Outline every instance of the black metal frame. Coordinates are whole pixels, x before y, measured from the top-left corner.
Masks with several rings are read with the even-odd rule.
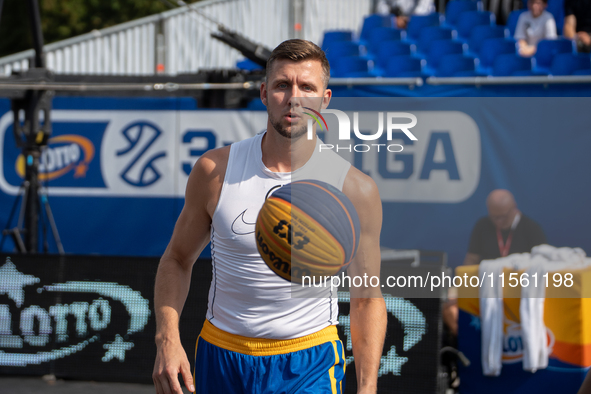
[[[21,96],[12,98],[11,103],[13,115],[13,130],[18,149],[20,148],[25,159],[25,179],[21,188],[23,194],[21,212],[25,222],[19,221],[19,225],[11,230],[4,230],[2,239],[7,233],[12,235],[19,251],[29,253],[36,253],[38,249],[39,222],[41,208],[45,208],[53,230],[55,239],[60,240],[56,229],[46,198],[42,202],[39,193],[40,186],[39,175],[39,164],[42,148],[46,146],[51,133],[51,100],[53,92],[45,90],[26,90]],[[32,82],[51,81],[52,75],[45,67],[45,61],[43,51],[43,39],[38,0],[28,0],[28,13],[35,52],[34,67],[23,75],[23,79]],[[0,14],[4,2],[0,0]],[[10,228],[10,219],[6,227]],[[18,203],[19,195],[14,203]],[[24,233],[24,243],[21,237]]]

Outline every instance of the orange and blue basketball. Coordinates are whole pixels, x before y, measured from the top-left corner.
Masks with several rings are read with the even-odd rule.
[[[339,190],[324,182],[313,180],[302,180],[285,185],[273,193],[265,202],[257,218],[255,233],[258,251],[265,262],[277,275],[292,282],[301,283],[303,276],[320,278],[338,274],[347,268],[355,256],[359,244],[360,230],[359,217],[351,201]]]

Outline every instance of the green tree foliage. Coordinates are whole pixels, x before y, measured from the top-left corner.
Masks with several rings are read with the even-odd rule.
[[[22,0],[4,0],[3,9],[1,10],[0,23],[0,56],[2,56],[27,49],[32,47],[32,40],[30,35],[26,2]]]
[[[101,29],[146,16],[165,11],[169,9],[162,1],[156,0],[38,0],[40,8],[43,34],[45,44],[65,39],[89,32],[95,29]],[[29,0],[5,0],[0,19],[0,57],[32,48],[32,42],[27,5]],[[198,0],[185,1],[190,3]]]

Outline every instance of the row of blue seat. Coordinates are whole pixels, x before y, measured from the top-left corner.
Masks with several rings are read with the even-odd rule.
[[[511,38],[521,12],[513,12],[507,26],[498,26],[492,13],[480,10],[480,3],[470,0],[453,0],[447,4],[445,15],[434,14],[412,17],[406,30],[394,29],[394,20],[392,16],[372,15],[365,18],[358,42],[354,40],[353,31],[329,31],[325,33],[322,45],[332,66],[332,77],[375,76],[405,76],[409,73],[422,76],[505,75],[555,75],[586,74],[591,67],[587,66],[588,56],[578,56],[572,41],[564,39],[541,41],[534,59],[526,59],[518,57],[515,39]],[[562,56],[557,62],[553,61],[557,54],[569,54],[573,56]],[[395,59],[397,64],[392,64]]]
[[[495,15],[490,12],[478,10],[480,3],[470,0],[454,0],[448,3],[445,16],[437,13],[433,13],[428,15],[414,15],[410,20],[406,30],[402,31],[404,35],[411,39],[416,39],[425,27],[434,26],[447,26],[457,30],[460,36],[467,37],[470,31],[474,26],[487,24],[496,25]],[[359,40],[363,44],[372,40],[371,35],[374,29],[381,28],[392,28],[396,27],[395,20],[392,16],[387,16],[374,14],[364,18]],[[327,31],[324,35],[322,44],[322,48],[327,49],[334,41],[352,41],[354,38],[354,31]],[[509,30],[509,35],[513,37],[519,16],[524,10],[518,10],[511,12],[506,26]]]
[[[511,57],[502,57],[503,61],[509,61],[513,64],[530,64],[531,75],[567,75],[584,67],[589,56],[574,53],[574,46],[572,41],[567,39],[549,40],[542,40],[538,45],[538,51],[533,58],[521,58],[517,54],[517,47],[514,39],[502,37],[484,39],[479,47],[471,47],[467,44],[453,39],[439,39],[431,41],[428,46],[422,46],[427,51],[421,52],[416,49],[416,45],[398,40],[383,41],[376,55],[369,54],[362,56],[358,53],[347,53],[330,59],[332,67],[332,77],[350,77],[357,73],[366,73],[366,75],[359,74],[356,76],[374,76],[387,74],[391,75],[394,71],[386,71],[390,67],[398,67],[390,64],[395,60],[400,60],[398,56],[409,56],[418,60],[422,66],[422,74],[427,75],[433,75],[442,73],[439,67],[455,67],[451,65],[442,64],[453,59],[467,65],[467,61],[457,56],[445,59],[449,55],[459,55],[476,60],[474,71],[477,75],[498,75],[501,65],[496,66],[497,71],[493,71],[499,55],[515,55]],[[571,72],[566,73],[567,68],[563,66],[553,66],[555,57],[560,54],[565,54],[573,56],[563,56],[559,63],[572,59],[573,65]]]
[[[322,46],[331,64],[331,76],[336,77],[411,76],[521,75],[558,75],[587,74],[590,68],[588,56],[575,55],[576,48],[569,39],[545,40],[539,43],[537,52],[533,59],[520,58],[517,54],[516,42],[512,37],[521,10],[512,12],[507,26],[498,26],[492,13],[481,10],[481,3],[471,0],[452,0],[447,4],[445,15],[434,14],[411,17],[407,30],[399,30],[394,27],[395,21],[392,16],[372,15],[365,18],[358,41],[352,31],[325,31]],[[567,54],[559,59],[554,58],[559,54]]]
[[[416,45],[418,51],[427,54],[431,43],[436,40],[449,39],[453,39],[467,44],[471,51],[475,53],[479,51],[481,44],[485,39],[494,38],[508,37],[507,29],[501,26],[491,25],[477,25],[472,28],[468,36],[460,36],[457,31],[449,27],[439,26],[430,26],[423,28],[417,37],[410,37],[406,35],[404,31],[392,28],[379,27],[373,30],[369,40],[365,45],[361,45],[356,41],[336,41],[332,43],[327,47],[323,48],[329,60],[344,56],[349,56],[358,54],[362,54],[364,50],[376,56],[383,52],[383,43],[390,41],[400,41]]]
[[[365,57],[355,56],[342,57],[332,68],[332,77],[345,77],[349,78],[368,77],[391,77],[395,78],[412,77],[426,78],[431,76],[444,77],[497,76],[525,76],[548,75],[560,76],[567,75],[591,75],[591,58],[587,55],[568,53],[560,53],[550,58],[550,63],[537,63],[535,58],[524,58],[514,53],[501,53],[487,60],[491,62],[488,66],[480,58],[459,54],[444,54],[437,65],[430,64],[424,59],[408,54],[397,54],[388,58],[385,66],[373,66],[372,61]],[[256,69],[261,68],[250,61],[246,60],[237,65],[245,69]],[[499,47],[503,47],[504,43],[499,43]]]
[[[435,68],[428,67],[426,61],[411,55],[400,55],[391,57],[385,68],[369,68],[367,59],[356,57],[342,59],[348,64],[348,72],[336,73],[332,77],[348,77],[352,78],[367,77],[420,77],[424,78],[432,76],[443,77],[492,76],[510,76],[563,75],[591,75],[591,57],[579,54],[563,53],[554,57],[552,63],[547,71],[536,68],[533,59],[522,57],[513,53],[507,53],[496,56],[490,68],[482,68],[478,58],[470,57],[463,54],[449,54],[442,57],[439,65]]]

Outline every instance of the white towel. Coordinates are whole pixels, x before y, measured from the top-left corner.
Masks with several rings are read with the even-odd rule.
[[[520,304],[520,315],[522,336],[523,352],[523,369],[527,371],[534,372],[538,369],[545,369],[548,365],[548,349],[547,344],[546,329],[544,321],[545,289],[541,286],[540,273],[545,270],[546,262],[539,262],[531,266],[526,271],[531,279],[533,273],[538,272],[538,287],[534,287],[530,280],[530,286],[522,288]]]
[[[548,245],[542,245],[532,248],[530,263],[526,270],[530,282],[528,287],[522,287],[520,305],[520,316],[522,333],[523,353],[523,370],[534,372],[539,369],[545,369],[548,365],[549,350],[547,344],[546,326],[544,322],[545,288],[544,274],[566,270],[578,270],[590,265],[591,260],[587,259],[584,251],[580,248],[558,248]],[[537,287],[532,281],[535,274],[537,278]]]
[[[504,306],[503,308],[503,289],[500,285],[499,276],[505,267],[511,268],[515,270],[525,270],[530,281],[530,285],[522,288],[520,307],[520,316],[522,333],[523,353],[523,369],[531,372],[548,367],[548,351],[546,329],[544,322],[544,314],[545,282],[542,276],[547,273],[570,269],[581,269],[587,266],[591,266],[591,259],[587,259],[584,251],[580,248],[558,248],[548,245],[541,245],[533,248],[531,253],[513,254],[503,258],[482,261],[479,268],[479,277],[486,273],[486,282],[480,289],[481,341],[483,374],[487,376],[500,376],[502,361]],[[532,276],[537,273],[537,288],[534,284]],[[493,273],[493,284],[492,288],[488,276]]]
[[[532,247],[531,254],[532,257],[537,256],[541,256],[549,261],[571,263],[575,264],[578,263],[584,263],[586,256],[586,254],[583,249],[579,248],[573,248],[563,247],[559,248],[545,244]]]
[[[480,263],[479,270],[479,277],[486,275],[486,282],[479,290],[479,296],[481,324],[481,354],[483,373],[486,376],[500,376],[502,364],[503,332],[504,309],[503,304],[503,289],[500,283],[499,276],[502,272],[504,267],[512,268],[521,261],[529,260],[529,254],[525,253],[523,254],[513,254],[506,257],[493,260],[485,260]],[[488,277],[492,272],[492,287]]]

